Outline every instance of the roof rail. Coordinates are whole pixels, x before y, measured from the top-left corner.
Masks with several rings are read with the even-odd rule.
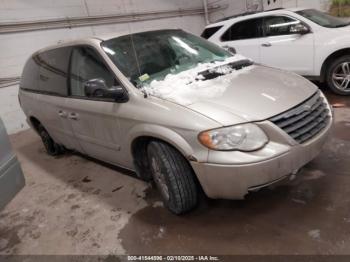
[[[259,11],[255,11],[247,12],[231,16],[229,16],[224,18],[218,19],[220,20],[215,21],[215,23],[224,21],[244,16],[255,14],[266,12],[274,11],[278,10],[282,10],[286,8],[275,8],[273,9]]]

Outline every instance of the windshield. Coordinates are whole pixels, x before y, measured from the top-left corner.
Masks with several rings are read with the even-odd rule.
[[[223,61],[232,56],[232,54],[217,46],[201,38],[180,30],[161,30],[128,35],[102,42],[102,47],[105,52],[122,72],[136,87],[140,87],[154,80],[162,80],[169,74],[176,74],[194,68],[199,64],[219,61]]]
[[[347,22],[341,19],[322,12],[314,9],[306,9],[308,10],[304,10],[296,12],[298,14],[314,22],[315,23],[324,27],[330,28],[334,28],[343,27],[349,25],[349,22]]]

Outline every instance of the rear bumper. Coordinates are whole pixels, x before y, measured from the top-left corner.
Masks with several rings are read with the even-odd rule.
[[[319,135],[305,145],[292,145],[288,151],[278,156],[263,161],[240,165],[227,165],[204,163],[190,162],[204,190],[208,197],[216,199],[243,199],[248,192],[270,185],[286,178],[290,175],[297,172],[301,168],[316,157],[321,151],[331,130],[332,123]]]
[[[10,160],[0,167],[0,210],[4,208],[25,185],[25,182],[23,172],[17,159],[14,155]]]

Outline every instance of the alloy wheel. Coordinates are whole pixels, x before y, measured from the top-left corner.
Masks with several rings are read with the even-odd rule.
[[[335,68],[332,75],[332,80],[335,87],[341,91],[350,92],[350,62],[344,62],[335,67]]]

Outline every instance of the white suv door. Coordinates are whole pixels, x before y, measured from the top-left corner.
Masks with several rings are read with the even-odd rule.
[[[263,34],[262,29],[262,18],[254,18],[247,20],[236,22],[222,35],[219,44],[224,47],[226,46],[235,48],[237,53],[241,54],[259,63],[261,58],[260,49],[261,51],[262,38]]]
[[[313,75],[314,69],[314,35],[311,31],[307,32],[307,26],[297,19],[288,16],[280,15],[270,16],[264,17],[263,24],[264,37],[260,39],[261,40],[261,63],[266,65],[291,71],[301,75]],[[294,33],[301,28],[305,30],[301,34]]]

